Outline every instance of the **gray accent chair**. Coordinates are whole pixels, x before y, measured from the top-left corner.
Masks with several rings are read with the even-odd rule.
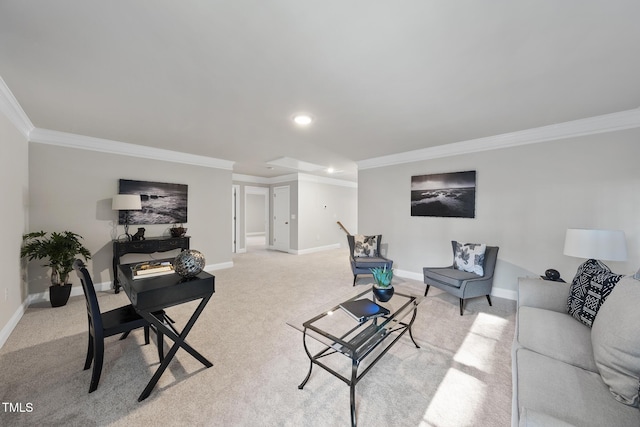
[[[386,266],[390,270],[393,265],[393,261],[382,256],[380,251],[381,243],[381,235],[377,235],[377,256],[367,257],[358,257],[354,256],[355,244],[355,239],[353,235],[347,235],[347,238],[350,250],[350,263],[354,278],[353,281],[353,286],[355,286],[358,273],[359,274],[371,274],[370,269],[378,267],[382,268]]]
[[[499,248],[495,246],[487,246],[485,252],[484,264],[483,266],[484,276],[479,276],[473,273],[463,271],[456,269],[452,266],[440,268],[423,267],[424,281],[426,285],[425,295],[426,297],[431,285],[449,293],[459,298],[460,315],[463,316],[464,300],[471,297],[485,296],[490,306],[492,305],[490,295],[492,288],[495,267]],[[455,250],[455,242],[452,241],[452,246],[454,252]]]

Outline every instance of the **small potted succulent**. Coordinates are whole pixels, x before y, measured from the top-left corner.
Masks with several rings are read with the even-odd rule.
[[[384,267],[376,267],[370,269],[374,279],[375,283],[372,289],[374,295],[379,301],[384,302],[388,301],[393,295],[394,289],[391,283],[393,275],[393,269],[387,268],[386,264]]]
[[[23,245],[20,253],[22,257],[28,257],[29,261],[36,259],[48,259],[48,263],[42,266],[52,267],[50,293],[50,302],[53,307],[58,307],[66,304],[70,295],[72,285],[68,281],[69,274],[73,269],[73,262],[78,255],[84,256],[85,261],[91,258],[91,254],[81,243],[82,236],[69,231],[65,231],[60,233],[54,232],[47,236],[47,232],[41,231],[30,233],[23,235]]]

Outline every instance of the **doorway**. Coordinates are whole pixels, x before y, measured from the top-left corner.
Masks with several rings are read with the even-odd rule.
[[[273,188],[273,209],[274,213],[273,218],[273,248],[280,251],[289,252],[290,248],[290,186],[281,186]]]
[[[247,186],[245,189],[244,203],[245,245],[246,250],[264,249],[268,246],[269,230],[269,189],[265,187],[259,187]]]

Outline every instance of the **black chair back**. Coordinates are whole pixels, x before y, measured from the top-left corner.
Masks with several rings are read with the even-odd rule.
[[[86,301],[89,324],[90,331],[103,331],[103,325],[102,318],[94,285],[87,269],[84,263],[79,258],[74,261],[73,267],[81,281]]]

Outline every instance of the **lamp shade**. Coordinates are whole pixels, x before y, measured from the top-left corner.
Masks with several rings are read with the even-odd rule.
[[[119,194],[112,197],[112,210],[142,210],[140,195]]]
[[[617,230],[576,229],[575,229],[567,229],[565,239],[564,254],[571,256],[588,259],[615,261],[625,261],[627,258],[627,252],[625,236],[623,231]]]

